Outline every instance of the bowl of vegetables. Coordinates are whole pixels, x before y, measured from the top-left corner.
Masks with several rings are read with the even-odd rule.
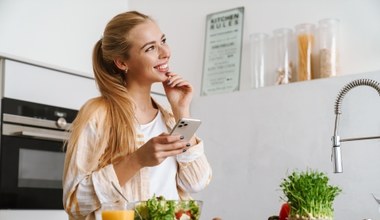
[[[135,212],[135,220],[199,220],[200,218],[203,202],[199,200],[167,200],[161,196],[158,197],[154,196],[152,198],[146,201],[140,201],[129,203],[134,208]]]

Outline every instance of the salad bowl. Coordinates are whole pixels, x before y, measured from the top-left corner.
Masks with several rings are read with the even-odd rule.
[[[135,210],[135,220],[199,220],[200,218],[203,202],[199,200],[167,200],[162,197],[153,197],[146,201],[141,201],[131,202],[127,205]]]

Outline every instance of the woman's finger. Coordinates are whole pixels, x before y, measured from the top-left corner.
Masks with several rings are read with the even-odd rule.
[[[155,149],[157,150],[155,151],[175,151],[179,149],[186,149],[187,147],[187,143],[182,141],[175,141],[177,142],[166,144],[162,144],[156,145]]]
[[[168,86],[173,87],[181,87],[183,85],[189,85],[189,82],[181,78],[175,80]]]
[[[187,81],[184,81],[179,83],[175,86],[180,87],[185,87],[192,88],[191,84]]]
[[[169,144],[179,141],[183,139],[184,138],[180,136],[182,135],[176,135],[162,134],[158,136],[154,138],[153,138],[155,143],[160,144]]]
[[[165,158],[178,155],[182,153],[186,152],[186,149],[178,149],[176,150],[166,151],[162,151],[158,153],[158,156],[162,158]]]
[[[177,75],[175,76],[169,77],[168,82],[167,80],[167,85],[172,86],[172,85],[177,83],[182,80],[183,80],[183,78]]]

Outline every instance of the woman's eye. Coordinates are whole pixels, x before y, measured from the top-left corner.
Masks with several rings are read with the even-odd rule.
[[[156,49],[155,48],[154,46],[152,46],[148,47],[145,51],[146,52]]]
[[[168,39],[165,38],[163,39],[162,40],[162,44],[166,44],[166,40]]]

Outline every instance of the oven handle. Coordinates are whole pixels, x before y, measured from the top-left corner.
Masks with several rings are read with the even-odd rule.
[[[50,134],[37,132],[29,131],[20,131],[15,133],[20,136],[31,137],[47,140],[64,141],[68,140],[68,137],[62,135]]]

